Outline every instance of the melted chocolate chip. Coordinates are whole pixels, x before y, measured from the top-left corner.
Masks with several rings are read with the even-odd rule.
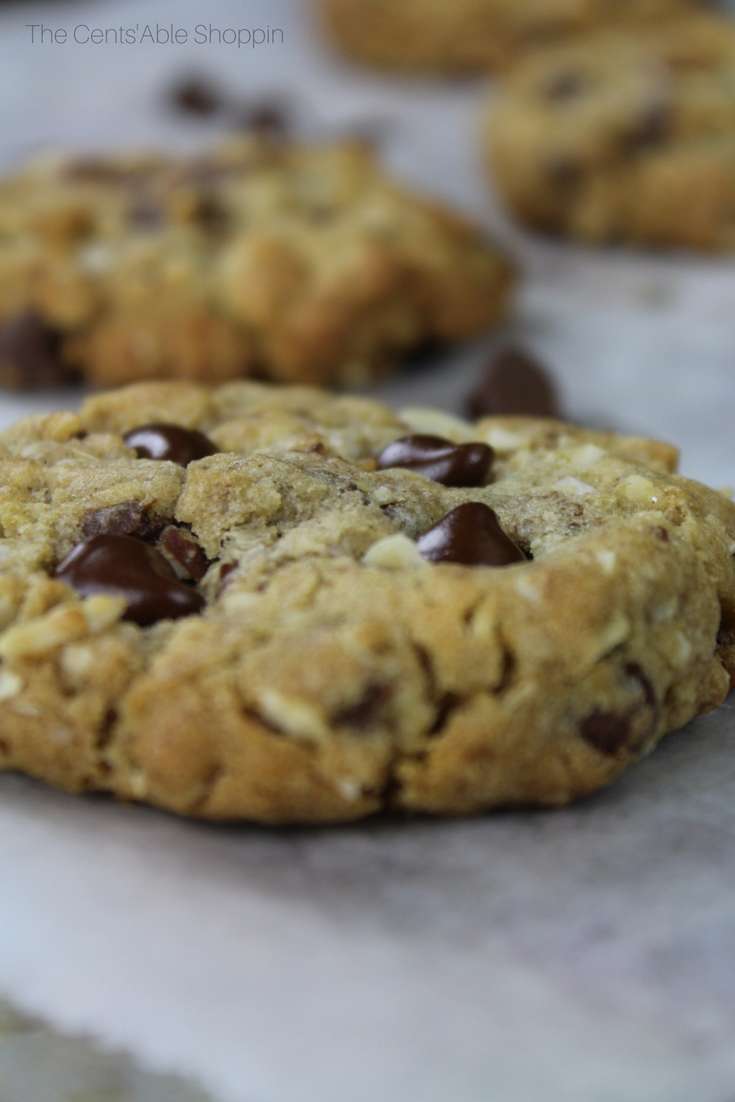
[[[128,605],[123,618],[145,626],[166,618],[176,618],[201,612],[205,601],[197,591],[179,582],[169,564],[153,547],[127,536],[97,535],[77,545],[56,569],[55,577],[76,589],[84,597],[102,593],[124,597]]]
[[[580,73],[571,71],[557,74],[554,78],[545,88],[545,97],[552,102],[559,102],[574,98],[588,86],[589,79]]]
[[[131,223],[137,228],[143,230],[153,230],[159,228],[162,224],[164,220],[164,213],[160,204],[147,200],[139,200],[132,205],[129,211],[129,218]]]
[[[501,567],[525,560],[525,555],[502,529],[493,510],[483,503],[471,502],[459,506],[448,513],[437,523],[421,535],[417,542],[417,549],[423,558],[432,562],[450,562],[468,565]]]
[[[59,385],[73,378],[73,373],[63,362],[61,356],[61,334],[48,325],[35,311],[29,310],[8,319],[0,327],[0,384],[9,387],[27,389]]]
[[[378,457],[378,468],[382,470],[399,467],[412,470],[449,487],[471,487],[483,485],[491,466],[494,454],[490,447],[481,443],[455,445],[450,441],[437,436],[417,434],[403,437],[389,444]]]
[[[280,138],[287,134],[289,127],[289,112],[283,103],[275,100],[261,102],[238,112],[236,124],[239,128],[253,130],[264,136],[272,138]]]
[[[223,108],[223,102],[222,98],[214,86],[204,78],[196,76],[191,76],[182,80],[172,88],[169,94],[170,103],[174,108],[183,113],[204,117],[213,116]]]
[[[631,154],[657,146],[666,138],[670,130],[671,120],[671,112],[667,106],[658,104],[647,111],[636,121],[632,130],[624,136],[624,147]]]
[[[155,423],[138,427],[124,437],[125,442],[136,451],[138,457],[161,460],[169,460],[183,466],[217,452],[217,448],[208,437],[196,430],[186,429],[177,425],[162,423]]]
[[[203,578],[209,566],[209,561],[201,547],[190,533],[173,526],[168,526],[161,535],[160,546],[176,563],[184,575],[198,582]]]
[[[631,730],[631,714],[619,715],[607,712],[595,711],[580,723],[580,733],[584,739],[600,752],[612,757],[625,743]]]
[[[486,368],[477,387],[468,397],[467,410],[472,417],[507,415],[558,417],[559,413],[555,389],[551,380],[542,367],[523,351],[511,347],[500,351]]]
[[[344,709],[334,716],[334,723],[338,726],[345,726],[363,730],[375,725],[378,721],[382,710],[391,697],[391,692],[388,686],[380,684],[368,684],[361,698],[354,704]]]
[[[157,515],[144,507],[139,501],[129,501],[94,510],[85,516],[82,525],[83,535],[87,538],[97,535],[126,535],[145,540],[155,539],[170,520]]]

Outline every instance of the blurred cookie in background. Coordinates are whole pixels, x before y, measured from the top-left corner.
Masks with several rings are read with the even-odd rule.
[[[348,56],[365,63],[387,69],[433,73],[487,72],[506,67],[519,55],[538,45],[601,26],[621,25],[642,26],[703,5],[699,0],[573,0],[320,0],[324,22],[333,40]]]
[[[512,265],[475,225],[404,188],[383,174],[367,144],[347,140],[314,146],[271,140],[261,132],[235,137],[198,156],[185,158],[162,155],[58,156],[39,161],[0,183],[0,382],[7,386],[32,387],[64,382],[72,371],[92,383],[107,385],[159,377],[217,381],[252,375],[280,380],[338,385],[363,385],[384,374],[407,353],[429,341],[458,342],[488,329],[506,315],[514,280]]]
[[[536,51],[517,68],[501,89],[489,96],[483,123],[483,142],[492,179],[512,212],[528,225],[595,243],[626,242],[649,246],[682,246],[702,250],[735,249],[735,22],[715,15],[691,17],[642,34],[603,31],[566,45]]]

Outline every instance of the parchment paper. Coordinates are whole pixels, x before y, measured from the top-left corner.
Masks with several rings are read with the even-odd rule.
[[[18,776],[0,778],[0,993],[63,1028],[88,1031],[159,1069],[194,1075],[225,1102],[732,1102],[735,1093],[735,727],[732,703],[677,734],[613,788],[562,813],[498,815],[466,822],[386,821],[324,831],[214,828],[96,798],[68,798]],[[7,165],[47,142],[89,147],[162,142],[192,147],[213,136],[207,124],[177,121],[161,107],[161,91],[179,72],[208,71],[243,94],[291,93],[300,134],[318,137],[366,127],[381,131],[384,156],[397,172],[482,219],[513,250],[525,275],[515,319],[506,332],[416,369],[377,390],[396,404],[436,403],[458,410],[478,366],[500,339],[520,340],[552,365],[570,418],[671,439],[683,448],[683,471],[717,486],[735,485],[733,362],[735,355],[735,264],[730,260],[594,252],[532,238],[509,224],[483,184],[473,139],[479,91],[477,84],[381,79],[334,59],[321,43],[301,2],[159,2],[3,6],[0,16],[0,154]],[[48,47],[31,44],[26,24],[111,26],[156,23],[284,27],[284,47],[245,53],[226,47]],[[30,410],[77,403],[77,393],[0,398],[0,425]]]

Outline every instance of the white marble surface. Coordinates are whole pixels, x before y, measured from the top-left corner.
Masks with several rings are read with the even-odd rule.
[[[0,777],[0,992],[65,1028],[90,1031],[155,1067],[194,1075],[226,1102],[730,1102],[735,1081],[735,719],[732,703],[675,736],[613,789],[560,814],[505,814],[468,823],[386,822],[324,832],[211,828],[96,799],[72,799],[18,777]],[[525,276],[510,334],[552,363],[570,417],[670,438],[682,446],[684,472],[721,486],[735,485],[735,262],[598,252],[533,239],[507,223],[483,185],[472,140],[478,90],[470,85],[378,79],[335,61],[317,42],[300,1],[68,3],[4,6],[0,11],[0,156],[6,165],[45,143],[114,147],[119,141],[194,145],[209,136],[206,126],[173,120],[160,106],[161,91],[176,72],[207,70],[243,93],[291,92],[302,133],[318,135],[385,121],[385,155],[397,171],[482,218],[514,250]],[[25,23],[116,25],[120,22],[284,26],[283,48],[239,55],[229,47],[40,47],[30,43]],[[495,338],[383,386],[380,392],[398,403],[437,402],[455,409]],[[49,398],[0,397],[0,425],[49,403]],[[65,406],[79,395],[57,394],[50,401]]]

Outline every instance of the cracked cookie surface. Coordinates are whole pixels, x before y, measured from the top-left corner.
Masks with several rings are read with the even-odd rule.
[[[628,242],[651,246],[681,246],[702,250],[733,250],[735,244],[735,22],[713,16],[689,17],[643,33],[600,32],[568,45],[541,50],[524,61],[487,105],[483,139],[493,180],[514,213],[530,225],[597,243]]]
[[[322,0],[323,18],[333,38],[346,53],[362,62],[390,69],[436,73],[483,72],[506,67],[520,55],[539,45],[607,25],[644,26],[698,6],[695,0],[617,0],[613,5],[604,0],[437,0]]]
[[[87,399],[80,411],[27,418],[0,435],[0,762],[71,791],[101,790],[194,816],[273,822],[340,822],[386,809],[460,815],[510,805],[560,806],[613,780],[668,732],[724,699],[735,667],[735,507],[723,495],[673,473],[677,452],[664,443],[576,429],[548,419],[488,418],[473,425],[437,411],[395,411],[371,400],[242,382],[211,389],[183,384],[145,384]],[[162,558],[173,582],[204,599],[202,611],[142,624],[132,619],[121,590],[83,592],[65,583],[69,553],[101,539],[134,541],[142,559]],[[425,560],[418,537],[466,505],[491,508],[522,560],[498,568]],[[405,467],[380,468],[409,434],[438,434],[466,465],[468,444],[491,446],[495,457],[482,485],[447,486]],[[163,422],[204,434],[218,451],[187,464],[140,457],[124,438],[138,427]]]
[[[384,373],[406,352],[430,341],[451,342],[480,333],[504,317],[513,281],[512,266],[476,226],[397,185],[379,170],[367,145],[354,141],[308,146],[247,136],[224,143],[199,156],[49,157],[0,182],[0,385],[35,387],[57,384],[73,372],[103,386],[161,377],[216,382],[255,374],[292,382],[361,385]]]

